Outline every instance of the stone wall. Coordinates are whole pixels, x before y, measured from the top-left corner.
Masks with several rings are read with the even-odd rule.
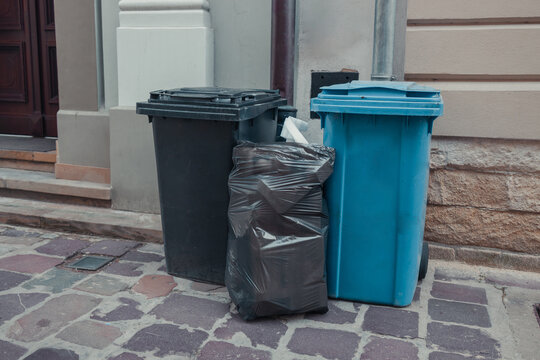
[[[487,247],[531,254],[540,255],[540,141],[532,141],[439,137],[434,137],[432,142],[430,180],[425,232],[425,240],[451,245]]]

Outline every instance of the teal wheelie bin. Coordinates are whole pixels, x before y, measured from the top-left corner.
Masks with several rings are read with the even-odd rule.
[[[323,87],[321,93],[311,101],[311,110],[319,113],[324,131],[323,144],[336,149],[336,155],[334,172],[327,182],[326,189],[330,221],[327,254],[327,277],[329,297],[396,306],[406,306],[411,303],[418,279],[423,247],[423,239],[429,171],[429,152],[433,122],[443,112],[443,102],[439,91],[410,82],[370,82],[354,81],[350,83]]]

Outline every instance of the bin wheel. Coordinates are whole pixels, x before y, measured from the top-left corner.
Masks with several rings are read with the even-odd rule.
[[[428,267],[429,255],[429,248],[428,243],[424,241],[422,247],[422,252],[420,265],[419,270],[418,280],[422,280],[425,278],[427,271]]]

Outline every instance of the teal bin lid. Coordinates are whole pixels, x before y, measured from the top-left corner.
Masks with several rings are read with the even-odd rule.
[[[353,81],[348,83],[322,87],[322,91],[317,98],[311,99],[311,110],[320,113],[340,113],[386,115],[419,116],[437,117],[443,114],[443,102],[439,90],[409,82],[381,81]]]

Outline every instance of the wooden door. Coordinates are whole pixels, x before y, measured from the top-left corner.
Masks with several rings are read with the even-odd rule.
[[[39,54],[41,70],[41,97],[44,134],[46,136],[57,137],[56,114],[59,108],[58,99],[58,82],[56,54],[55,28],[54,17],[54,0],[38,0],[39,44]]]
[[[39,136],[56,136],[56,125],[55,114],[58,108],[56,64],[56,55],[54,37],[54,14],[51,0],[0,0],[0,133]]]

